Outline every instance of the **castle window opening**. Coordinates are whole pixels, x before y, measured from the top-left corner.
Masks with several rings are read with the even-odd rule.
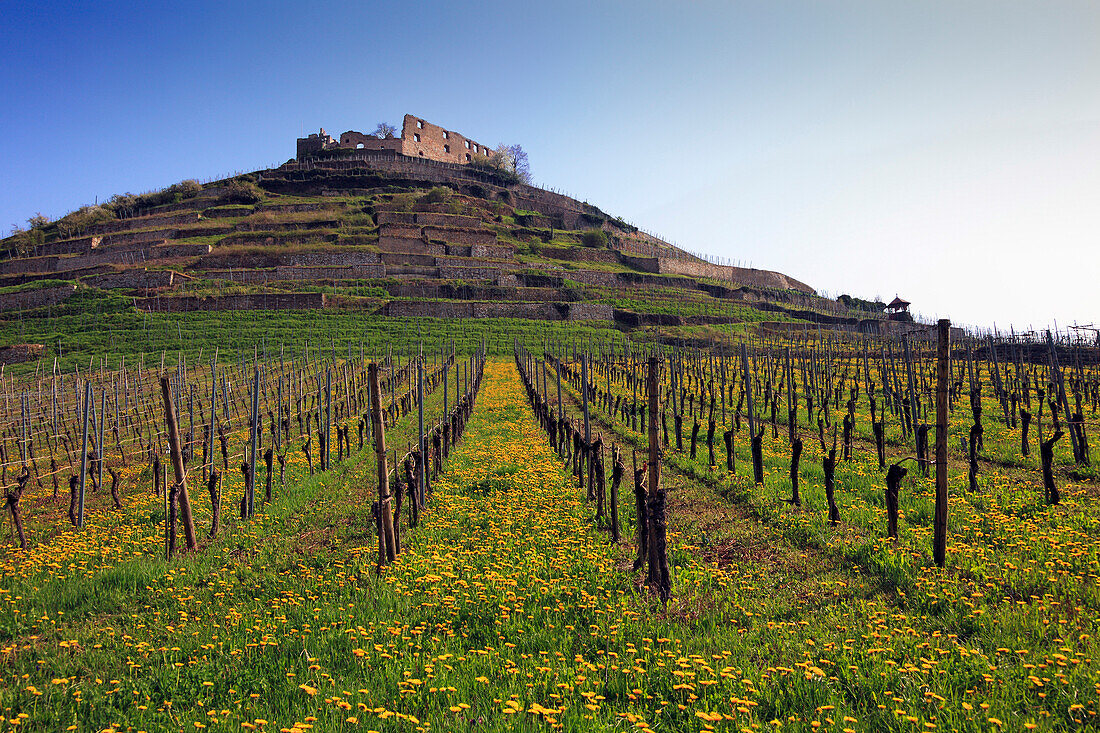
[[[444,139],[449,139],[449,134],[448,132],[444,130],[442,134]]]
[[[361,142],[356,145],[356,149],[362,149],[365,147],[364,143]]]
[[[450,153],[450,149],[449,145],[444,145],[444,152],[446,153]]]
[[[414,134],[414,140],[415,142],[419,142],[421,141],[421,137],[419,133],[415,133],[417,134]]]
[[[418,120],[417,123],[417,128],[422,129],[423,129],[424,125],[424,121],[422,120]]]
[[[467,153],[465,156],[466,161],[471,161],[471,155]]]
[[[465,146],[468,150],[469,149],[471,148],[471,143],[468,139],[466,142],[465,140]]]

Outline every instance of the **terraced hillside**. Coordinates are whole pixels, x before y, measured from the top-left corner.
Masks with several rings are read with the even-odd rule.
[[[699,329],[763,323],[773,328],[806,328],[805,320],[847,330],[879,332],[906,327],[816,296],[811,287],[778,272],[713,265],[646,234],[591,205],[552,192],[504,180],[495,172],[400,157],[375,159],[361,153],[286,165],[203,186],[188,181],[153,194],[116,196],[106,205],[81,209],[54,223],[43,223],[0,242],[0,310],[48,313],[78,294],[92,301],[101,294],[124,295],[138,312],[310,309],[366,311],[383,317],[512,318],[558,321],[601,321],[625,330],[647,329],[686,338]]]

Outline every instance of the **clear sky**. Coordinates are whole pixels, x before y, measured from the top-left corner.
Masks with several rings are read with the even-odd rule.
[[[53,217],[116,193],[159,188],[185,178],[209,179],[278,164],[293,156],[295,138],[322,126],[333,135],[414,114],[488,144],[520,142],[528,152],[535,181],[587,200],[685,248],[793,275],[825,293],[907,298],[922,315],[999,328],[1100,322],[1100,3],[1039,1],[797,2],[422,2],[1,2],[0,225],[4,231],[39,211]]]

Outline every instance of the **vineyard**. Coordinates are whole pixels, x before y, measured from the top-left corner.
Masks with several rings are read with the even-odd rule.
[[[0,481],[7,500],[0,535],[0,730],[323,730],[1069,730],[1096,727],[1100,698],[1099,476],[1092,460],[1100,403],[1100,347],[1064,336],[972,338],[941,325],[894,338],[831,331],[681,344],[632,340],[613,329],[535,326],[520,321],[363,323],[364,339],[346,336],[355,314],[331,315],[332,331],[305,329],[289,312],[272,315],[263,341],[199,314],[116,331],[116,343],[5,372],[0,390]]]

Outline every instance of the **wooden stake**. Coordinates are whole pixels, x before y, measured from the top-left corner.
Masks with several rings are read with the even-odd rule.
[[[179,486],[179,501],[184,527],[186,545],[188,550],[194,550],[197,546],[195,532],[186,484],[186,477],[180,447],[175,409],[173,404],[168,377],[161,376],[160,381],[166,415],[170,452],[176,481]]]
[[[380,525],[379,568],[395,559],[399,551],[394,530],[390,498],[384,429],[382,422],[381,405],[381,395],[378,376],[378,365],[372,362],[368,367],[368,386],[370,398],[371,414],[374,436],[374,443],[377,460],[378,492]]]
[[[948,495],[947,458],[948,436],[948,388],[951,376],[950,361],[950,319],[940,319],[937,325],[938,342],[937,353],[936,414],[937,427],[935,449],[936,471],[936,493],[933,548],[935,562],[940,568],[945,566],[948,516]]]

